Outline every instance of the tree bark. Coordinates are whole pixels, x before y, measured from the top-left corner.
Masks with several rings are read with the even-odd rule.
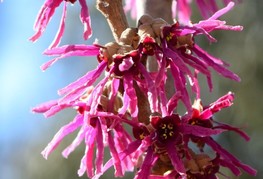
[[[123,8],[122,0],[97,0],[97,8],[105,17],[110,27],[114,38],[116,42],[118,42],[122,32],[127,28],[128,28],[128,24]]]

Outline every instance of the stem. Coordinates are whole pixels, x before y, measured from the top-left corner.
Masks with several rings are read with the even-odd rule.
[[[97,0],[97,9],[103,14],[107,21],[111,29],[114,38],[118,43],[122,32],[127,28],[128,28],[128,23],[123,9],[122,0]]]

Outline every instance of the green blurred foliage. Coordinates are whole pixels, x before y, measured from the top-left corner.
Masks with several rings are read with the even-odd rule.
[[[263,62],[262,58],[263,56],[262,44],[263,38],[263,1],[257,0],[243,0],[242,4],[238,4],[229,14],[223,16],[227,23],[233,25],[243,25],[245,29],[241,32],[217,32],[213,34],[219,41],[214,44],[209,44],[204,38],[201,46],[206,49],[212,54],[223,59],[231,64],[231,70],[239,74],[242,79],[241,83],[231,81],[215,74],[213,75],[214,83],[214,89],[213,93],[207,93],[207,85],[202,85],[203,90],[202,95],[204,105],[212,102],[229,91],[233,91],[236,98],[232,107],[224,110],[217,115],[215,119],[243,128],[251,137],[251,141],[246,142],[233,133],[225,134],[218,138],[219,143],[241,159],[240,160],[254,167],[258,170],[258,175],[254,178],[263,179],[263,164],[262,160],[263,142],[263,121],[261,118],[263,115]],[[68,159],[64,159],[61,154],[62,150],[74,139],[76,133],[69,136],[62,143],[51,155],[47,161],[43,159],[40,153],[61,125],[65,124],[71,120],[74,115],[74,111],[66,111],[48,120],[51,125],[45,127],[43,131],[43,137],[39,138],[34,138],[26,143],[23,148],[14,148],[14,151],[8,162],[15,167],[20,179],[71,179],[78,178],[77,173],[81,159],[84,153],[85,148],[84,143],[74,152],[70,155]],[[102,16],[94,8],[91,15],[93,24],[102,27],[102,29],[109,29]],[[104,35],[94,34],[103,44],[112,39],[109,33],[100,31]],[[74,34],[75,28],[82,28],[72,17],[71,24],[71,32],[67,35]],[[102,178],[113,178],[113,174],[111,170],[105,174]],[[243,174],[239,179],[250,179],[254,177]],[[72,36],[67,36],[67,40],[75,41]],[[132,178],[133,174],[129,174],[126,178]],[[39,116],[39,120],[43,120],[43,116]],[[193,21],[199,18],[197,14]],[[224,173],[229,174],[227,170]],[[81,177],[86,179],[86,176]],[[54,126],[51,128],[47,127]]]

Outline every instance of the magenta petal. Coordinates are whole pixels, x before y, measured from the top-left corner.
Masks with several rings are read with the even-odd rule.
[[[228,70],[222,66],[216,63],[215,62],[212,57],[198,46],[195,44],[193,48],[192,48],[195,53],[204,60],[205,60],[208,65],[210,66],[216,71],[223,76],[239,82],[240,80],[240,79],[237,75],[232,72]]]
[[[61,95],[69,93],[80,87],[86,86],[86,89],[89,86],[91,86],[103,72],[108,63],[104,62],[101,62],[97,67],[95,70],[90,71],[87,73],[85,75],[74,82],[63,88],[58,91],[59,95]]]
[[[85,140],[86,148],[85,157],[86,157],[84,161],[86,163],[84,163],[85,165],[88,177],[90,177],[90,178],[94,176],[93,158],[95,143],[97,132],[97,128],[93,128],[92,126],[89,126],[88,131],[86,133]],[[80,175],[80,171],[78,174]],[[84,171],[85,173],[85,170]]]
[[[93,156],[95,143],[92,143],[92,144],[88,146],[88,149],[86,153],[86,160],[85,158],[86,162],[86,166],[87,176],[91,178],[92,177],[94,176],[93,160]],[[80,173],[79,174],[80,176]]]
[[[120,83],[120,79],[114,78],[112,80],[111,91],[109,99],[109,104],[113,104],[115,101],[116,97],[118,93]],[[108,108],[109,111],[114,111],[114,105],[109,105]]]
[[[220,164],[221,166],[229,168],[235,176],[240,176],[241,174],[241,172],[238,167],[237,167],[233,164],[230,162],[226,160],[220,160]]]
[[[224,26],[226,23],[225,21],[217,20],[202,20],[204,21],[200,21],[196,24],[194,24],[194,28],[201,29],[205,30],[206,32],[210,32],[214,30],[218,27]]]
[[[55,48],[48,50],[47,49],[44,53],[48,55],[60,55],[60,56],[49,61],[45,63],[41,66],[41,69],[44,71],[51,66],[56,62],[61,59],[68,57],[75,56],[94,56],[99,54],[99,48],[94,46],[86,46],[86,48],[81,45],[77,46],[78,45],[67,45],[69,46],[64,46],[60,48]]]
[[[125,92],[129,98],[128,101],[129,99],[129,104],[131,116],[132,118],[137,119],[138,113],[138,105],[136,93],[133,85],[133,79],[131,75],[125,75],[124,80],[124,88]]]
[[[95,45],[75,44],[77,45],[66,45],[59,47],[54,48],[45,50],[44,53],[46,55],[52,55],[50,56],[61,55],[66,54],[72,52],[76,52],[75,56],[89,56],[87,55],[91,56],[95,56],[99,54],[99,49],[101,48]]]
[[[183,77],[180,73],[179,69],[174,63],[170,63],[171,71],[174,78],[174,83],[177,90],[178,91],[181,93],[181,99],[184,104],[186,107],[189,114],[190,114],[192,110],[192,106],[190,100],[190,98],[187,91],[186,86],[184,82]]]
[[[126,91],[126,89],[123,94],[122,103],[123,103],[122,107],[118,110],[118,112],[120,116],[124,115],[127,111],[129,106],[129,100],[130,100],[128,95]]]
[[[79,0],[79,1],[81,8],[80,18],[82,23],[83,23],[84,27],[84,32],[83,36],[85,40],[86,40],[91,37],[92,33],[91,25],[91,21],[86,0]]]
[[[166,148],[169,156],[174,167],[177,172],[181,175],[186,175],[186,171],[182,160],[180,158],[175,147],[174,143],[168,143]]]
[[[44,115],[46,118],[50,117],[54,115],[60,111],[68,107],[69,107],[73,106],[71,104],[61,105],[57,104],[59,105],[56,105],[52,107],[47,111],[44,113]]]
[[[165,87],[164,82],[160,85],[160,86],[158,90],[158,92],[160,99],[160,106],[162,113],[163,116],[167,116],[171,113],[168,113],[168,109],[167,108],[168,104],[168,100],[167,100]]]
[[[193,35],[201,34],[205,35],[211,43],[212,42],[216,42],[217,40],[207,32],[204,28],[200,27],[197,26],[199,25],[194,25],[196,26],[183,26],[180,35],[195,34]]]
[[[251,140],[250,139],[250,137],[243,131],[238,128],[225,124],[213,121],[218,124],[220,125],[213,128],[218,128],[226,130],[232,131],[237,133],[247,141]]]
[[[204,112],[203,110],[199,118],[202,119],[208,119],[212,117],[214,113],[218,112],[219,111],[224,108],[231,106],[233,103],[234,98],[234,94],[230,92],[229,93],[223,96],[213,103],[210,104],[209,107],[205,107]]]
[[[152,148],[153,147],[148,147],[148,149],[142,165],[140,169],[134,179],[144,179],[148,178],[148,177],[150,174],[151,168],[154,164],[157,158],[156,157],[154,154],[154,152]]]
[[[142,141],[141,140],[137,140],[135,141],[130,143],[125,150],[119,153],[120,159],[121,160],[125,159],[128,156],[137,150],[142,143]],[[103,172],[107,171],[113,164],[113,158],[112,158],[104,165],[103,169]]]
[[[168,102],[167,107],[168,105],[168,113],[171,115],[177,106],[179,99],[181,99],[182,95],[181,97],[181,92],[176,92],[170,99]]]
[[[186,75],[187,75],[192,79],[193,79],[193,75],[189,68],[187,66],[184,62],[182,58],[178,55],[176,54],[179,54],[178,51],[177,52],[175,48],[173,52],[171,49],[167,48],[165,48],[165,52],[164,50],[165,56],[166,58],[170,58],[172,61],[180,70],[181,71]]]
[[[134,170],[134,166],[136,162],[135,162],[133,157],[136,156],[133,154],[129,155],[124,158],[121,158],[124,156],[121,156],[122,151],[125,151],[129,145],[132,141],[132,139],[130,135],[122,125],[121,123],[116,123],[114,130],[115,128],[114,135],[115,135],[114,140],[117,151],[121,151],[121,153],[119,153],[120,159],[121,160],[124,171],[132,171]]]
[[[39,105],[33,108],[32,107],[32,112],[39,113],[43,113],[47,111],[52,107],[58,104],[57,100],[51,100],[53,101],[49,101]]]
[[[85,155],[82,157],[79,170],[78,171],[78,175],[81,176],[85,173],[87,168],[86,163],[86,153],[85,151]]]
[[[189,5],[189,2],[186,0],[177,0],[177,5],[178,17],[179,21],[186,24],[190,22],[191,13],[191,9]]]
[[[64,5],[63,12],[61,20],[58,31],[55,38],[49,47],[49,48],[53,48],[58,46],[62,38],[64,31],[65,27],[66,13],[67,2],[64,2]]]
[[[87,91],[87,87],[85,86],[83,87],[81,87],[76,89],[70,93],[66,95],[58,101],[59,105],[62,106],[67,105],[76,100],[77,99],[78,99]]]
[[[252,176],[256,176],[257,171],[251,167],[247,165],[244,164],[230,153],[223,148],[211,138],[207,138],[209,137],[205,138],[205,142],[214,150],[218,152],[220,155],[221,156],[226,160],[230,161],[237,166],[241,168],[249,174],[254,175]]]
[[[145,79],[147,85],[148,93],[147,91],[148,96],[149,104],[150,102],[150,107],[152,112],[158,112],[158,101],[157,90],[154,82],[152,78],[148,72],[145,68],[140,62],[138,65],[138,67],[140,70],[142,74]]]
[[[231,103],[234,99],[234,93],[230,92],[227,93],[227,94],[221,97],[217,100],[215,100],[217,101],[212,104],[219,102],[226,101],[230,101]],[[228,107],[227,105],[226,107]]]
[[[46,0],[44,4],[41,8],[36,19],[36,21],[34,25],[34,29],[36,32],[29,40],[33,41],[34,42],[40,37],[45,30],[50,20],[54,13],[56,8],[64,1],[62,0]]]
[[[77,137],[74,140],[67,148],[63,150],[62,155],[66,158],[68,157],[70,153],[74,151],[76,147],[80,145],[80,144],[83,140],[85,136],[87,128],[84,126],[83,126],[78,133]]]
[[[179,126],[178,125],[178,130],[185,134],[191,134],[195,136],[202,137],[210,136],[212,135],[216,135],[221,133],[225,131],[226,130],[220,129],[212,129],[199,126],[195,125],[184,124]]]
[[[98,119],[97,124],[97,130],[98,130],[96,138],[97,144],[96,161],[96,174],[102,173],[103,162],[104,156],[104,150],[103,137],[103,133],[100,122],[99,121]]]
[[[158,71],[159,71],[157,74],[155,81],[155,83],[156,87],[160,87],[158,86],[160,85],[162,81],[166,81],[166,59],[162,58],[160,67]]]
[[[106,84],[109,80],[109,75],[108,75],[98,83],[94,88],[91,94],[90,95],[89,99],[87,103],[88,106],[90,106],[90,114],[96,114],[98,110],[97,111],[98,104],[99,106],[101,95],[102,97],[103,90]]]
[[[211,110],[207,109],[203,111],[202,111],[201,115],[199,117],[200,119],[205,120],[209,120],[213,115],[214,114]]]
[[[77,116],[76,116],[74,120],[68,124],[62,127],[57,133],[52,140],[45,149],[41,153],[46,160],[47,158],[52,151],[58,146],[64,137],[73,132],[79,127],[83,124],[83,116],[79,115]]]
[[[108,133],[108,143],[110,151],[112,157],[115,170],[115,175],[116,177],[120,177],[124,175],[123,174],[121,162],[120,157],[115,147],[115,145],[112,134],[110,133]]]
[[[215,13],[209,18],[208,19],[208,20],[212,20],[217,19],[229,11],[234,7],[235,3],[233,2],[229,2],[227,6],[219,10]]]

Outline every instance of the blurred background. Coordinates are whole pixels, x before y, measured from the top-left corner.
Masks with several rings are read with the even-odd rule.
[[[0,179],[78,179],[77,172],[84,150],[84,146],[80,146],[67,160],[62,157],[61,152],[75,137],[75,133],[66,138],[48,160],[44,159],[40,153],[48,143],[59,128],[73,119],[74,111],[66,110],[49,119],[45,119],[42,115],[30,113],[30,109],[38,104],[49,100],[58,98],[56,91],[77,79],[96,66],[97,62],[95,58],[69,58],[60,61],[45,72],[40,71],[39,66],[51,58],[41,55],[52,41],[56,33],[62,12],[62,7],[58,9],[42,37],[34,44],[27,39],[34,34],[33,25],[37,14],[43,2],[26,0],[22,1],[6,0],[0,4],[0,123]],[[214,74],[214,93],[208,93],[206,85],[202,86],[203,90],[202,95],[204,104],[208,104],[229,91],[234,91],[236,98],[231,108],[224,110],[215,117],[219,120],[242,128],[252,137],[248,143],[232,133],[224,135],[218,138],[218,142],[238,157],[243,162],[252,166],[258,170],[257,179],[263,179],[263,139],[263,92],[263,52],[262,48],[263,34],[263,1],[257,0],[251,1],[245,0],[237,5],[232,11],[223,17],[229,24],[244,26],[244,30],[240,32],[217,32],[212,34],[218,39],[218,43],[213,44],[200,40],[201,46],[206,49],[212,54],[223,59],[231,64],[230,69],[237,73],[242,79],[241,83],[234,82]],[[74,6],[68,6],[65,37],[64,35],[61,45],[79,43],[91,44],[97,38],[101,45],[113,40],[105,20],[95,8],[94,2],[88,1],[92,20],[93,36],[87,41],[82,41],[82,26],[79,20],[79,6],[77,2]],[[113,178],[113,174],[109,171],[103,178]],[[194,12],[193,23],[199,19],[198,13]],[[254,178],[244,173],[240,178],[243,179]],[[130,20],[130,25],[135,26],[135,22]],[[124,178],[131,178],[133,174],[129,174]]]

